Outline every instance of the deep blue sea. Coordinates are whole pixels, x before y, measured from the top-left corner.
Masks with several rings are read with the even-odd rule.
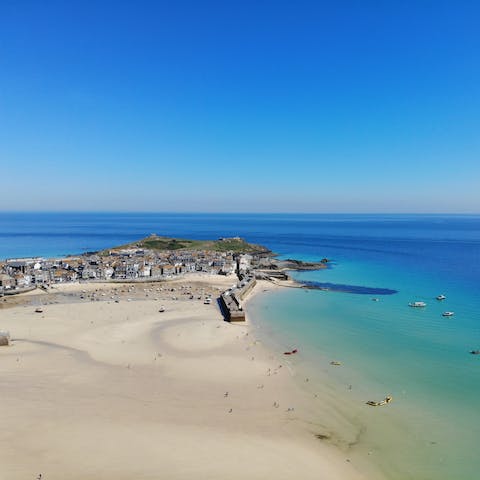
[[[298,347],[300,352],[290,363],[300,379],[308,374],[309,386],[320,403],[318,425],[350,456],[368,457],[392,479],[472,480],[480,477],[480,456],[477,451],[480,433],[480,355],[470,355],[469,350],[480,349],[480,215],[422,215],[202,214],[37,213],[0,213],[0,258],[35,256],[57,256],[91,251],[129,242],[152,234],[203,239],[239,235],[251,242],[265,245],[282,256],[308,260],[331,259],[330,269],[294,274],[298,279],[331,286],[330,290],[309,290],[287,289],[254,297],[248,307],[260,337],[275,348]],[[365,400],[381,400],[389,393],[394,401],[386,407],[367,407]],[[410,308],[408,302],[426,301],[426,308]],[[442,311],[455,311],[454,317],[442,317]],[[447,299],[440,302],[434,297],[444,293]],[[330,366],[330,360],[338,360],[341,366]]]

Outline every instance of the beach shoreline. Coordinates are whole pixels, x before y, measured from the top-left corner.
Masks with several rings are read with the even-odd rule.
[[[277,328],[272,320],[267,321],[263,316],[263,308],[276,310],[273,302],[284,300],[283,294],[289,291],[302,289],[302,284],[293,279],[281,282],[261,280],[243,305],[247,310],[247,319],[256,338],[269,352],[274,352],[279,361],[288,369],[294,389],[302,393],[306,400],[304,405],[302,422],[309,432],[324,443],[333,448],[348,462],[354,463],[357,468],[371,479],[381,479],[390,478],[394,473],[381,459],[382,453],[377,447],[376,442],[371,443],[371,438],[365,442],[365,434],[376,421],[375,411],[365,405],[365,389],[362,385],[363,377],[357,377],[358,373],[320,352],[311,350],[310,346],[296,340],[295,336],[288,337],[281,327]],[[306,295],[309,290],[302,290]],[[347,384],[353,382],[354,386]]]
[[[236,324],[225,322],[216,303],[203,304],[205,295],[216,296],[237,281],[235,277],[200,275],[149,285],[75,284],[55,286],[55,293],[33,292],[6,301],[7,307],[1,310],[1,329],[11,331],[12,345],[0,348],[0,372],[5,381],[4,410],[9,412],[0,436],[0,457],[5,475],[19,480],[35,478],[40,474],[49,479],[91,479],[172,478],[290,478],[294,475],[304,478],[355,479],[370,478],[338,449],[315,438],[316,427],[308,423],[314,405],[308,395],[297,387],[280,353],[270,351],[256,339],[250,321]],[[260,295],[264,290],[282,288],[260,281],[251,295]],[[37,305],[43,312],[34,312]]]

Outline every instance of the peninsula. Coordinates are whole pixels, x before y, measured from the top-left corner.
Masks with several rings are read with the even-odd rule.
[[[9,295],[23,292],[37,288],[47,288],[52,285],[76,282],[144,282],[168,280],[193,273],[201,273],[225,275],[237,275],[241,278],[248,274],[265,278],[288,278],[286,270],[316,269],[325,267],[325,261],[314,263],[307,263],[294,260],[280,260],[266,247],[249,243],[239,237],[227,238],[220,238],[216,240],[200,240],[178,239],[153,234],[145,238],[125,245],[96,252],[90,252],[58,258],[30,258],[8,259],[0,263],[0,294]]]
[[[250,246],[237,239],[222,239],[203,246],[151,236],[144,240],[110,250],[59,259],[9,259],[2,264],[3,276],[38,288],[1,299],[0,322],[3,344],[0,348],[0,374],[3,379],[2,407],[5,413],[0,440],[0,459],[5,478],[58,480],[67,478],[112,480],[136,478],[141,480],[206,478],[214,480],[251,478],[259,480],[269,478],[284,480],[297,476],[303,479],[360,480],[372,477],[360,460],[329,442],[330,434],[318,419],[323,404],[298,386],[282,352],[265,348],[248,318],[248,299],[261,292],[279,288],[276,281],[263,280],[269,271],[277,274],[282,268],[268,249]],[[222,292],[245,300],[243,323],[226,323],[220,309]]]

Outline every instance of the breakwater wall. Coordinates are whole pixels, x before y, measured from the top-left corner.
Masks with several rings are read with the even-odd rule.
[[[245,321],[245,312],[242,306],[242,302],[254,287],[256,284],[255,276],[247,276],[240,280],[240,282],[234,287],[229,289],[222,293],[219,299],[222,310],[227,321]]]

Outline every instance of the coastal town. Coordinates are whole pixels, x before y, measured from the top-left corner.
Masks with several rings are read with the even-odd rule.
[[[146,283],[159,282],[182,278],[194,273],[212,275],[235,276],[235,283],[222,293],[217,301],[227,321],[245,321],[245,313],[242,306],[243,301],[256,284],[256,278],[273,281],[290,279],[287,270],[292,269],[315,269],[325,267],[326,259],[316,263],[308,263],[295,260],[278,260],[272,252],[265,247],[248,243],[239,237],[222,238],[212,241],[177,240],[153,234],[146,238],[125,246],[80,255],[57,258],[44,258],[40,257],[7,259],[0,264],[0,296],[10,296],[34,290],[38,288],[47,291],[59,284],[88,283]]]
[[[215,241],[204,242],[171,239],[153,234],[146,238],[125,246],[112,248],[102,251],[85,253],[80,255],[55,258],[36,257],[7,259],[0,261],[0,295],[10,295],[38,288],[47,288],[52,285],[79,282],[150,282],[168,280],[192,273],[201,273],[215,275],[237,275],[240,280],[249,275],[259,278],[271,277],[285,279],[289,277],[284,270],[316,269],[324,268],[329,260],[323,259],[319,262],[311,263],[294,260],[278,260],[272,252],[265,247],[248,243],[239,237],[221,238]]]
[[[115,282],[146,282],[167,280],[195,272],[216,275],[244,275],[251,270],[253,265],[268,264],[271,252],[263,248],[256,253],[245,253],[241,251],[221,251],[197,249],[159,250],[144,247],[141,240],[137,243],[109,250],[59,258],[44,258],[40,257],[7,259],[0,263],[0,294],[14,294],[39,287],[44,288],[51,285],[78,282],[110,281]],[[231,239],[219,239],[216,243],[242,242],[241,238],[235,237]],[[148,239],[157,238],[152,235]]]

